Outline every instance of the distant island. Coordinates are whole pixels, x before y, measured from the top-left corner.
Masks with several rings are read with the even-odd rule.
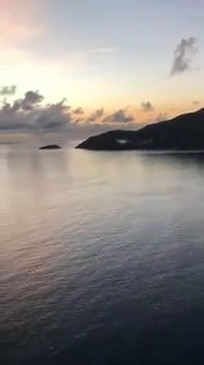
[[[61,147],[59,145],[55,144],[49,144],[51,145],[46,145],[39,148],[39,150],[52,150],[61,149]]]
[[[196,112],[188,113],[178,116],[170,120],[148,125],[136,131],[120,130],[114,130],[94,136],[89,137],[88,139],[78,145],[76,148],[80,149],[113,151],[130,150],[178,150],[182,151],[193,150],[204,150],[204,107]]]

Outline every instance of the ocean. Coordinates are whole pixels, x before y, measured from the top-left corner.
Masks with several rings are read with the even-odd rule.
[[[54,151],[40,151],[26,146],[2,145],[0,149],[0,256],[1,346],[1,364],[33,365],[62,364],[80,365],[149,364],[196,364],[204,363],[204,163],[204,154],[125,152],[95,152],[79,150],[69,147]]]

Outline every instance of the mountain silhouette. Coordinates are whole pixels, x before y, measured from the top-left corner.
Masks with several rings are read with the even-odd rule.
[[[148,125],[136,131],[120,130],[114,130],[94,136],[89,137],[88,139],[78,145],[76,148],[82,149],[97,150],[162,150],[204,150],[204,108],[203,108],[195,112],[183,114],[170,120]]]

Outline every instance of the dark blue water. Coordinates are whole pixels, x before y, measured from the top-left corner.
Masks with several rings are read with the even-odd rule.
[[[96,153],[68,149],[60,151],[40,151],[2,147],[0,151],[0,200],[1,282],[0,296],[1,304],[1,364],[91,364],[204,364],[204,358],[204,159],[201,155],[126,153]]]

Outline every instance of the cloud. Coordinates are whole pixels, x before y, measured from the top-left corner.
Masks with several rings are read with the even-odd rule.
[[[6,112],[28,111],[33,109],[34,108],[35,108],[43,101],[44,97],[37,91],[27,91],[23,99],[19,99],[14,101],[13,104],[12,104],[5,102],[3,105],[3,106],[2,110]]]
[[[30,91],[32,90],[26,92],[23,98],[17,99],[10,103],[5,101],[0,108],[0,136],[2,132],[11,134],[16,133],[23,133],[37,136],[49,134],[56,134],[60,133],[67,138],[85,138],[92,134],[95,134],[116,128],[123,123],[123,127],[129,129],[138,127],[134,122],[134,118],[127,113],[127,108],[117,110],[109,115],[105,114],[104,108],[97,109],[87,118],[85,114],[77,114],[76,111],[81,113],[83,108],[72,109],[67,103],[66,99],[64,99],[59,102],[51,104],[46,104],[43,95],[38,91]]]
[[[12,85],[10,86],[3,86],[0,90],[0,95],[3,96],[14,95],[16,92],[17,87],[16,85]]]
[[[99,120],[103,117],[104,113],[104,109],[102,106],[100,109],[96,109],[95,112],[94,112],[87,118],[87,122],[89,123],[98,121]]]
[[[26,92],[25,96],[21,103],[21,108],[26,111],[27,110],[31,110],[40,104],[44,99],[44,98],[38,91],[32,92],[34,91],[30,91]]]
[[[168,113],[164,112],[161,112],[157,114],[152,113],[145,121],[145,125],[150,124],[152,124],[165,121],[169,119]]]
[[[35,127],[37,131],[42,131],[52,129],[58,129],[64,126],[68,126],[69,123],[72,123],[72,115],[70,111],[70,107],[66,105],[66,99],[63,99],[63,100],[55,104],[49,104],[46,106],[41,108],[37,108],[32,114],[31,112],[31,116],[30,125]]]
[[[188,38],[190,39],[182,39],[180,43],[177,46],[175,51],[174,52],[174,57],[172,69],[170,75],[171,76],[172,76],[183,73],[184,72],[191,68],[192,63],[194,55],[198,52],[196,45],[197,40],[193,37]]]
[[[130,123],[134,121],[134,118],[131,116],[127,114],[127,110],[125,109],[120,109],[105,117],[102,121],[104,123],[112,124],[116,123],[121,124],[119,123],[126,124]]]
[[[199,100],[195,100],[191,103],[194,105],[200,105],[200,101]]]
[[[77,108],[73,110],[73,113],[77,115],[83,115],[84,113],[84,111],[82,107],[77,107]]]
[[[2,108],[2,112],[5,113],[14,113],[20,110],[20,106],[21,102],[17,100],[15,100],[13,104],[8,103],[7,101],[3,102]]]
[[[109,47],[107,46],[105,47],[100,47],[93,49],[89,51],[88,52],[88,53],[93,54],[101,54],[112,53],[116,52],[118,48],[109,46]]]
[[[166,113],[159,113],[156,118],[156,120],[155,118],[156,122],[159,122],[164,121],[168,118],[168,114]]]
[[[69,125],[72,121],[72,115],[70,112],[70,107],[66,105],[66,98],[55,104],[48,104],[44,106],[42,104],[44,97],[37,91],[27,91],[23,99],[18,99],[11,103],[4,102],[0,111],[0,129],[3,130],[32,130],[36,132],[42,132],[51,129],[58,129],[64,126]]]
[[[153,106],[152,105],[148,100],[147,102],[143,102],[141,103],[141,107],[142,107],[144,112],[150,112],[154,110]]]
[[[19,114],[15,112],[8,112],[4,110],[1,110],[0,113],[0,131],[11,131],[13,132],[21,130],[25,130],[26,126],[26,119],[24,115]]]

